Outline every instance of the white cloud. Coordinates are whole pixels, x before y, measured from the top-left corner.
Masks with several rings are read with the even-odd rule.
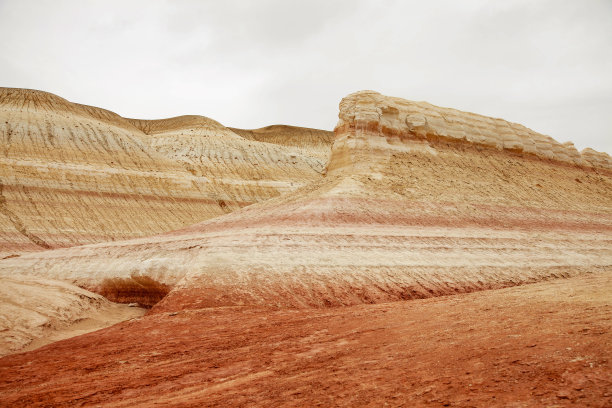
[[[592,0],[574,2],[513,0],[501,2],[474,1],[273,1],[54,1],[0,0],[0,85],[47,90],[74,101],[108,108],[126,116],[153,118],[185,114],[203,114],[231,126],[252,127],[283,123],[331,129],[336,121],[338,103],[344,95],[362,89],[375,89],[382,93],[480,113],[518,122],[562,141],[573,140],[579,149],[589,146],[612,153],[612,24],[612,2]]]

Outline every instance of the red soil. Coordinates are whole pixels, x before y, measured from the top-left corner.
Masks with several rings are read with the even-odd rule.
[[[0,406],[9,406],[245,406],[517,406],[612,406],[611,342],[612,278],[609,272],[518,287],[412,301],[325,309],[275,310],[236,308],[215,308],[155,314],[50,345],[37,350],[0,359]]]
[[[147,276],[140,276],[136,274],[132,274],[129,278],[117,278],[105,279],[96,291],[111,301],[119,303],[130,303],[135,302],[142,306],[149,308],[155,305],[167,295],[170,291],[170,286],[159,282]]]

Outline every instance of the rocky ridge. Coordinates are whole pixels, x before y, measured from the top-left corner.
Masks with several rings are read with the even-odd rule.
[[[246,140],[213,120],[198,115],[159,120],[127,119],[104,109],[73,103],[50,93],[22,89],[0,88],[0,138],[2,149],[0,156],[0,256],[12,256],[20,252],[70,246],[150,235],[175,229],[214,217],[297,188],[307,182],[318,178],[326,162],[320,158],[320,150],[312,157],[294,147]]]
[[[378,147],[385,152],[406,150],[406,141],[429,143],[442,143],[465,144],[477,148],[491,148],[501,151],[571,164],[586,168],[595,168],[601,171],[612,171],[612,159],[608,154],[588,148],[579,153],[571,142],[561,144],[549,136],[542,135],[519,124],[508,122],[504,120],[432,105],[426,102],[417,102],[384,96],[374,91],[362,91],[350,95],[343,99],[340,105],[340,119],[336,129],[336,137],[334,147],[336,156],[342,156],[345,149],[354,154],[358,154],[358,147],[363,147],[365,156],[376,152]],[[330,164],[332,170],[342,165],[347,158],[332,157]],[[369,161],[359,157],[348,161],[354,164],[365,164]],[[345,135],[352,136],[345,141]],[[376,146],[379,141],[382,145]]]
[[[193,226],[152,237],[43,252],[0,261],[0,271],[26,273],[68,280],[95,291],[106,278],[144,275],[175,288],[154,310],[175,310],[216,306],[249,305],[282,307],[333,306],[419,298],[516,285],[540,280],[609,269],[612,264],[612,183],[608,167],[581,161],[571,163],[519,152],[517,148],[488,148],[487,143],[457,143],[445,136],[422,138],[423,133],[405,125],[412,103],[366,91],[350,95],[340,103],[340,115],[326,176],[295,191]],[[456,113],[465,122],[474,115]],[[478,127],[465,125],[465,133]],[[392,110],[394,121],[385,115]]]
[[[133,317],[140,315],[138,308],[128,309],[125,305],[114,305],[102,296],[85,290],[62,281],[52,280],[25,275],[17,275],[0,278],[0,357],[11,352],[20,351],[34,340],[46,336],[58,338],[58,332],[72,325],[81,323],[93,317],[99,318],[109,310],[123,309],[123,315]],[[80,327],[80,333],[104,327],[126,319],[107,316],[102,323],[96,322],[90,327]]]

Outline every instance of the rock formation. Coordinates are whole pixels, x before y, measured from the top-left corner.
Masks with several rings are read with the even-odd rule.
[[[297,188],[307,182],[319,178],[326,161],[321,157],[320,148],[312,158],[302,149],[259,142],[242,138],[213,120],[196,115],[155,121],[128,119],[99,108],[76,104],[46,92],[20,89],[0,88],[0,138],[2,149],[0,156],[0,257],[14,255],[18,252],[70,246],[150,235],[175,229],[214,217]]]
[[[325,164],[329,161],[330,149],[333,142],[333,133],[328,131],[283,125],[273,125],[262,128],[250,130],[233,128],[228,128],[246,139],[275,144],[296,148],[300,152],[308,156],[316,157]]]
[[[139,302],[153,307],[146,316],[29,352],[0,358],[0,406],[82,405],[131,406],[338,405],[359,406],[391,404],[479,406],[550,406],[561,401],[583,406],[610,406],[609,324],[612,257],[612,174],[610,156],[587,149],[581,152],[517,124],[364,91],[343,98],[333,140],[324,131],[278,126],[252,130],[229,129],[205,117],[189,116],[153,121],[126,119],[103,110],[70,103],[47,94],[9,90],[11,108],[4,108],[7,145],[2,163],[2,229],[5,248],[27,249],[27,243],[42,250],[9,255],[0,261],[0,342],[10,351],[41,335],[41,322],[62,326],[105,307],[107,301],[90,290],[122,302]],[[535,284],[477,293],[465,293],[525,284]]]
[[[281,196],[205,222],[154,237],[76,247],[25,255],[0,262],[0,271],[27,273],[71,281],[96,292],[104,279],[144,275],[175,288],[155,309],[164,310],[233,305],[298,306],[324,306],[391,301],[502,287],[609,268],[612,263],[612,249],[609,244],[612,230],[612,181],[608,155],[572,154],[571,149],[517,125],[461,112],[414,103],[368,91],[351,94],[340,103],[340,117],[325,178]],[[536,149],[521,147],[535,140]]]
[[[532,155],[539,158],[571,164],[587,168],[596,168],[608,171],[612,170],[612,160],[609,155],[586,148],[582,153],[578,152],[571,142],[561,144],[550,137],[539,134],[519,124],[453,109],[438,107],[425,102],[416,102],[384,96],[374,91],[363,91],[345,97],[340,105],[340,120],[336,128],[336,138],[334,148],[335,157],[330,161],[330,170],[350,164],[358,167],[373,161],[366,158],[374,152],[379,153],[401,152],[420,141],[429,144],[465,144],[477,149],[488,148],[520,154],[526,157]]]
[[[612,250],[609,245],[612,229],[612,184],[609,155],[601,154],[596,162],[587,151],[583,156],[552,140],[520,126],[475,115],[387,97],[368,91],[350,95],[340,103],[340,113],[326,179],[296,192],[209,222],[197,225],[163,238],[176,243],[180,239],[185,246],[199,241],[201,262],[194,261],[174,291],[158,307],[167,309],[227,305],[320,306],[378,302],[461,292],[519,284],[553,277],[611,268]]]

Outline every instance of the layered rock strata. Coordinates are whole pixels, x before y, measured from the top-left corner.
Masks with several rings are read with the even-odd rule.
[[[234,210],[296,189],[305,183],[320,178],[326,161],[320,158],[319,149],[313,157],[294,148],[244,139],[213,120],[198,115],[159,120],[126,119],[112,112],[89,106],[76,104],[46,92],[0,87],[0,257],[13,255],[19,252],[70,246],[150,235],[175,229],[224,214]]]
[[[94,291],[105,278],[141,274],[175,287],[154,309],[158,311],[234,305],[252,305],[282,307],[320,307],[410,299],[502,287],[588,272],[612,270],[612,183],[608,155],[581,154],[568,161],[569,153],[550,157],[520,149],[518,144],[505,146],[482,137],[479,122],[499,123],[477,115],[454,111],[454,123],[462,123],[464,139],[450,137],[456,128],[439,123],[441,108],[422,110],[418,127],[406,119],[419,105],[367,91],[349,95],[340,104],[339,120],[326,177],[287,194],[193,226],[150,238],[77,247],[34,254],[0,261],[0,270],[27,273],[71,280]],[[548,140],[544,136],[525,130],[532,140]],[[489,137],[506,142],[501,129]],[[550,146],[563,146],[549,140]],[[586,159],[597,155],[598,161]]]
[[[371,163],[373,154],[387,155],[393,152],[405,152],[407,148],[414,148],[420,145],[464,145],[477,149],[487,148],[517,154],[526,158],[533,157],[579,166],[583,168],[595,168],[602,171],[612,172],[612,158],[607,154],[588,148],[579,153],[571,142],[561,144],[552,138],[533,131],[519,124],[453,109],[438,107],[425,102],[416,102],[384,96],[374,91],[364,91],[350,95],[343,99],[340,105],[340,119],[335,131],[334,154],[330,162],[330,172],[348,166],[366,166]]]
[[[148,134],[146,143],[156,151],[181,164],[192,174],[197,177],[205,177],[220,199],[226,202],[226,213],[241,207],[239,198],[250,203],[262,201],[280,194],[292,191],[320,177],[329,158],[331,143],[323,139],[316,145],[312,145],[307,149],[300,149],[296,143],[283,145],[254,140],[247,140],[215,121],[201,116],[185,116],[170,119],[153,121],[129,120]],[[318,131],[323,134],[332,132]]]

